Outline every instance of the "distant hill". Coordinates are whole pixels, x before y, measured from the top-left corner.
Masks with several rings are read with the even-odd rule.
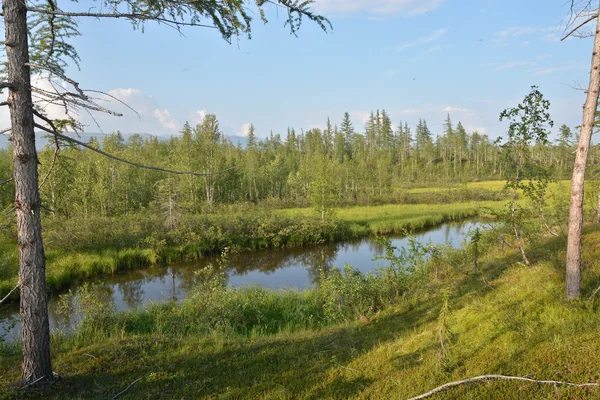
[[[232,143],[235,146],[241,145],[242,148],[246,148],[248,141],[247,137],[241,136],[237,136],[233,135],[229,136],[227,135],[228,138]]]

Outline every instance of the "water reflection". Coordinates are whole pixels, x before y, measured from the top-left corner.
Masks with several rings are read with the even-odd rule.
[[[346,263],[363,272],[371,272],[387,264],[383,261],[373,261],[373,258],[384,254],[384,246],[371,238],[355,241],[285,249],[274,249],[228,255],[224,260],[219,257],[208,257],[198,262],[172,265],[168,267],[134,271],[104,278],[96,281],[102,286],[107,302],[114,304],[117,310],[135,309],[151,301],[181,300],[192,290],[196,281],[196,271],[209,265],[222,266],[227,276],[229,285],[234,287],[254,285],[275,289],[290,288],[304,289],[316,284],[322,271],[326,273],[334,267],[342,268]],[[459,247],[469,231],[483,225],[477,222],[471,221],[458,224],[446,224],[428,231],[415,235],[417,240],[437,244],[448,244],[454,247]],[[19,325],[12,326],[18,319],[18,305],[0,308],[0,337],[8,333],[9,337],[17,335]],[[59,314],[60,303],[57,296],[53,296],[49,303],[51,329],[66,328],[74,318],[64,318]],[[392,244],[398,248],[407,245],[407,237],[391,237]]]

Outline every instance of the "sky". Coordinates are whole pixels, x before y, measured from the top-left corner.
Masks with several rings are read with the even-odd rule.
[[[569,0],[316,0],[314,9],[329,18],[334,28],[326,34],[307,19],[295,37],[284,26],[285,16],[272,7],[266,14],[270,22],[264,26],[255,13],[251,40],[241,38],[228,45],[214,29],[183,28],[184,37],[168,26],[149,24],[142,33],[123,20],[79,19],[79,29],[82,35],[72,41],[81,58],[80,69],[70,65],[67,74],[84,88],[107,92],[137,110],[140,117],[114,100],[108,107],[124,113],[123,118],[94,113],[95,122],[87,113],[78,116],[88,132],[146,133],[161,136],[178,135],[184,121],[197,125],[207,113],[216,114],[224,134],[244,136],[251,122],[258,137],[267,137],[270,132],[284,136],[289,126],[297,130],[324,127],[328,116],[335,125],[341,122],[344,112],[349,112],[355,128],[362,133],[370,110],[386,109],[396,127],[400,120],[414,128],[419,118],[425,118],[433,134],[441,134],[444,119],[448,113],[454,123],[460,121],[469,132],[476,131],[494,138],[505,134],[508,123],[499,121],[499,113],[506,108],[516,106],[535,84],[551,103],[551,114],[557,127],[563,124],[573,127],[580,124],[585,93],[573,87],[588,87],[592,38],[560,41],[569,13]],[[7,109],[0,110],[0,126],[8,125]],[[88,8],[83,2],[68,6]],[[50,108],[50,115],[61,112]]]

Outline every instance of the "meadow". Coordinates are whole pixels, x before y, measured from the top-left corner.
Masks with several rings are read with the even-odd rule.
[[[360,238],[370,235],[381,235],[414,231],[432,227],[448,221],[456,221],[471,217],[488,215],[490,211],[501,207],[504,193],[483,187],[476,190],[457,188],[439,188],[437,197],[427,196],[428,204],[393,204],[341,207],[336,208],[326,221],[321,221],[312,208],[271,208],[264,205],[246,205],[224,206],[210,214],[189,214],[176,229],[166,229],[158,216],[147,212],[114,218],[91,217],[86,219],[75,218],[47,217],[44,222],[44,236],[47,260],[47,287],[54,293],[62,292],[75,282],[98,276],[171,263],[196,260],[208,254],[220,253],[225,248],[237,251],[249,251],[268,248],[293,247]],[[18,269],[16,238],[12,232],[2,232],[0,238],[0,298],[16,286]],[[477,201],[481,198],[494,200]],[[17,300],[16,292],[11,299]],[[411,201],[419,201],[420,197]]]
[[[584,284],[582,301],[563,301],[565,236],[547,237],[528,250],[533,265],[523,266],[516,251],[499,249],[491,232],[481,242],[483,252],[477,273],[472,273],[472,254],[467,250],[444,250],[437,259],[417,260],[410,281],[398,288],[385,273],[365,276],[347,269],[345,274],[333,274],[321,287],[302,292],[275,293],[259,288],[232,289],[221,286],[217,278],[199,283],[198,293],[181,303],[156,304],[137,312],[115,313],[93,295],[93,287],[86,288],[81,306],[98,311],[83,321],[76,334],[53,336],[54,371],[64,377],[50,387],[18,391],[9,385],[19,378],[19,348],[5,345],[0,370],[0,387],[6,388],[0,398],[108,398],[129,387],[125,398],[250,398],[271,399],[294,398],[378,398],[407,399],[444,383],[483,374],[501,374],[579,383],[597,382],[600,366],[598,334],[600,297],[590,297],[600,282],[600,226],[587,227],[584,236]],[[458,386],[432,398],[454,399],[475,398],[502,399],[593,398],[599,395],[598,387],[577,388],[518,382],[493,381]],[[436,262],[440,273],[433,277]]]

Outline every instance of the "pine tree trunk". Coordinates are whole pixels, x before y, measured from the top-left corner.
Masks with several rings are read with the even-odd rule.
[[[581,281],[581,242],[583,218],[584,183],[587,159],[592,135],[600,88],[600,19],[598,17],[593,50],[589,86],[583,113],[583,118],[578,146],[576,152],[575,163],[573,171],[569,217],[568,239],[566,263],[566,295],[569,300],[579,297]]]
[[[10,105],[14,166],[15,200],[19,255],[20,309],[23,359],[22,366],[22,379],[25,384],[38,380],[52,380],[52,375],[46,286],[45,281],[45,258],[42,240],[42,232],[40,216],[40,199],[38,187],[38,159],[36,153],[30,85],[30,68],[24,64],[29,63],[27,28],[27,13],[25,3],[21,0],[3,0],[2,5],[4,16],[8,77],[11,87],[9,91],[8,101]]]

